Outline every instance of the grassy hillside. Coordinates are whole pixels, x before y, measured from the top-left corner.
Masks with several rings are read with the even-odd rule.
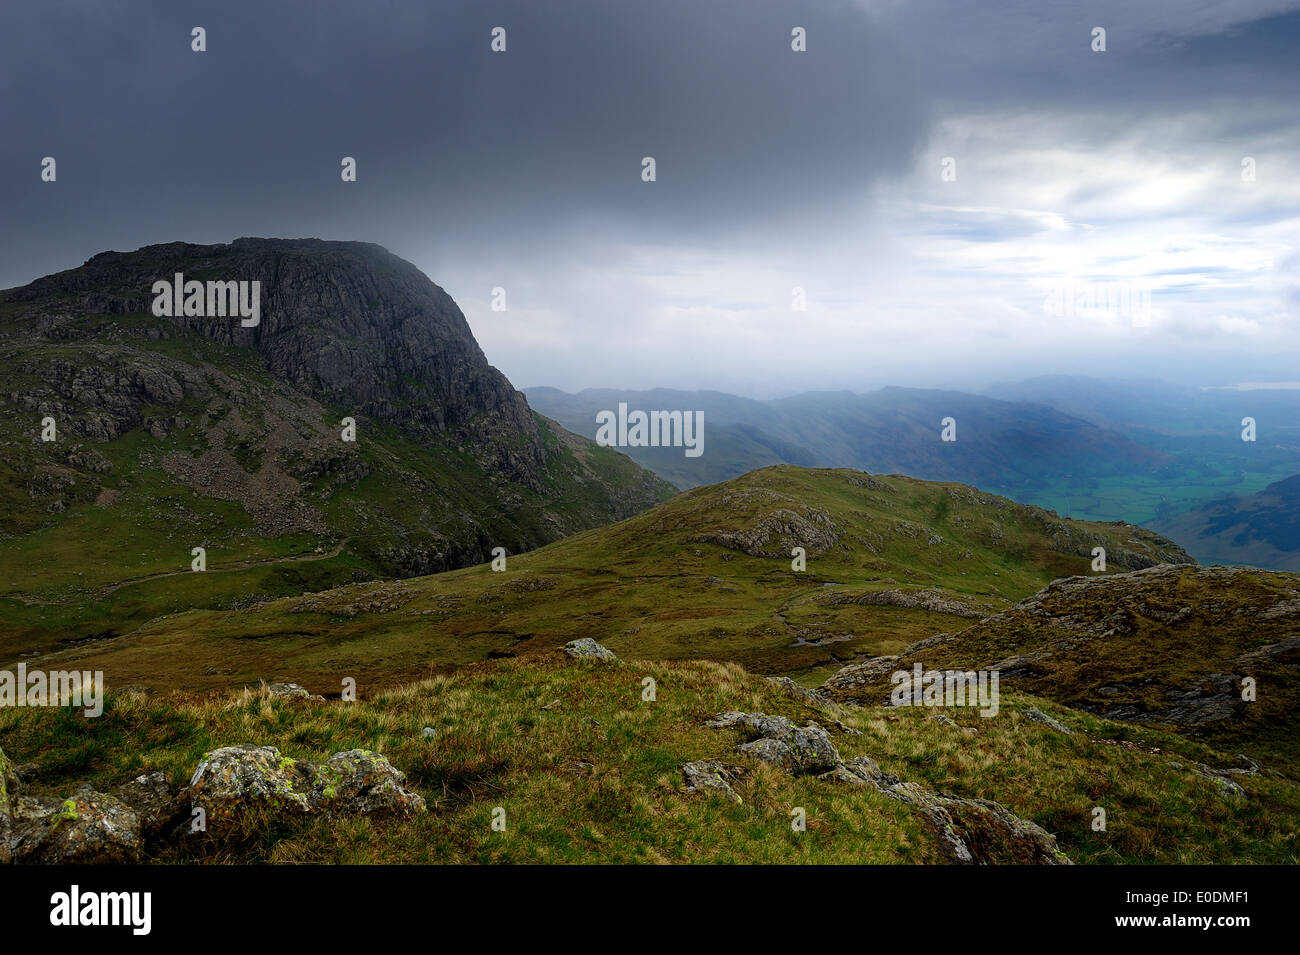
[[[794,672],[807,681],[861,654],[889,654],[936,632],[951,632],[1033,593],[1055,577],[1089,572],[1094,546],[1106,547],[1109,571],[1189,558],[1170,543],[1137,527],[1073,522],[965,487],[848,471],[806,470],[784,466],[757,471],[721,485],[695,489],[636,517],[509,558],[501,573],[486,565],[418,579],[357,584],[324,592],[260,601],[246,593],[231,594],[232,608],[173,613],[109,638],[74,646],[52,647],[32,664],[104,670],[110,687],[210,689],[289,679],[323,694],[337,693],[345,676],[371,688],[406,681],[493,656],[512,655],[590,635],[619,653],[648,658],[735,660],[760,673]],[[792,548],[806,548],[806,571],[792,570]],[[212,573],[179,578],[188,587],[206,587]],[[132,587],[122,587],[118,599],[129,599]]]
[[[1222,765],[1223,754],[1157,730],[1130,727],[1009,693],[997,718],[981,719],[969,710],[947,710],[955,725],[936,720],[934,711],[831,710],[802,700],[731,663],[631,661],[612,665],[574,661],[555,651],[488,663],[345,703],[278,698],[259,692],[114,697],[102,719],[87,721],[69,711],[0,710],[0,738],[13,762],[22,768],[24,794],[61,798],[84,780],[101,790],[156,769],[183,785],[206,750],[247,741],[275,746],[288,758],[313,759],[357,747],[385,753],[428,803],[428,811],[409,820],[294,818],[253,810],[237,830],[219,839],[180,836],[152,850],[153,861],[312,863],[579,862],[937,863],[945,860],[935,832],[915,808],[877,792],[783,772],[735,752],[736,733],[701,725],[719,711],[740,710],[841,725],[831,736],[842,757],[869,756],[885,771],[931,791],[992,800],[1055,835],[1060,851],[1077,863],[1294,863],[1300,789],[1294,779],[1267,773],[1241,778],[1244,796],[1228,797],[1192,764]],[[734,764],[737,803],[712,790],[684,791],[682,764],[708,757]],[[1045,707],[1075,731],[1070,737],[1024,718],[1027,706]],[[1094,808],[1107,809],[1107,831],[1093,830]],[[795,806],[806,811],[806,832],[790,827]],[[642,700],[642,680],[656,680],[656,701]],[[505,831],[492,831],[495,808],[505,810]],[[980,861],[1008,861],[990,846]]]
[[[1243,752],[1278,768],[1300,764],[1295,714],[1300,704],[1300,576],[1239,568],[1163,566],[1098,578],[1060,579],[1026,601],[953,633],[907,649],[868,679],[855,679],[856,668],[831,679],[835,698],[876,702],[890,695],[889,672],[919,663],[927,670],[999,670],[1003,685],[1106,717],[1163,726],[1235,753]],[[1254,700],[1243,699],[1246,679],[1254,681]]]

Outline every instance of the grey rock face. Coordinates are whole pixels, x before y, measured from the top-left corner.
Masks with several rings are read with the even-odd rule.
[[[900,781],[898,777],[883,771],[871,758],[859,757],[841,764],[819,778],[841,784],[866,786],[919,810],[935,832],[945,853],[952,862],[966,864],[1009,863],[1059,865],[1072,863],[1057,847],[1055,837],[1036,824],[1015,815],[996,802],[963,798],[930,792],[914,783]]]
[[[685,763],[682,768],[687,790],[696,791],[707,789],[721,792],[737,804],[743,801],[735,791],[729,782],[735,778],[735,768],[726,766],[718,760],[702,760]]]
[[[595,659],[607,662],[617,662],[619,658],[612,652],[592,638],[581,638],[570,642],[565,645],[565,653],[572,657],[582,659]]]
[[[1073,731],[1050,716],[1035,708],[1031,708],[1023,711],[1022,715],[1027,719],[1033,722],[1045,725],[1059,732],[1069,735],[1073,735]]]
[[[134,811],[138,815],[141,835],[147,839],[155,837],[172,828],[189,810],[183,793],[172,787],[163,773],[155,771],[138,777],[112,790],[111,795]]]
[[[730,710],[705,723],[710,728],[740,728],[750,739],[738,747],[738,751],[774,765],[795,775],[822,772],[832,769],[840,761],[838,752],[831,742],[825,729],[811,722],[800,728],[787,718],[759,713],[749,714]]]
[[[59,446],[24,448],[14,459],[37,514],[60,513],[77,504],[95,502],[116,454],[87,448],[143,430],[155,439],[130,454],[164,451],[145,466],[205,497],[240,502],[265,537],[302,532],[324,537],[353,537],[351,547],[384,566],[385,576],[411,576],[448,570],[485,560],[496,543],[518,552],[643,511],[667,495],[669,486],[646,471],[591,454],[594,444],[531,412],[523,395],[488,363],[454,301],[415,267],[373,244],[311,240],[241,239],[222,245],[165,244],[95,256],[82,266],[0,293],[0,335],[8,384],[0,384],[0,410],[58,422]],[[450,470],[464,476],[465,500],[431,507],[432,517],[420,518],[404,508],[377,508],[385,532],[363,546],[351,532],[351,522],[320,507],[322,489],[350,496],[371,471],[409,486],[413,496],[442,497]],[[261,323],[245,329],[236,316],[152,316],[154,281],[174,281],[177,272],[188,280],[261,282]],[[425,459],[403,453],[379,462],[362,454],[357,443],[340,440],[340,417],[355,417],[362,445],[381,423],[435,452]]]
[[[485,358],[455,301],[411,264],[370,243],[246,238],[220,245],[165,244],[126,253],[108,252],[93,257],[82,268],[50,276],[6,293],[5,301],[19,302],[71,295],[61,303],[65,311],[118,314],[151,313],[153,282],[180,272],[191,278],[261,282],[261,321],[256,327],[242,327],[238,320],[185,316],[164,319],[222,344],[256,348],[271,373],[321,400],[350,407],[358,413],[423,433],[474,432],[487,441],[490,466],[535,489],[543,458],[540,433],[525,400]],[[182,385],[166,374],[143,368],[136,370],[134,386],[152,404],[176,405],[183,395]]]
[[[17,861],[42,863],[111,864],[138,862],[144,846],[137,814],[120,800],[84,786],[56,807],[51,800],[22,800],[16,849]]]

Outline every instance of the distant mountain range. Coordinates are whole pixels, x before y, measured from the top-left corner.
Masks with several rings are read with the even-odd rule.
[[[726,480],[756,468],[782,462],[809,467],[852,467],[876,473],[900,473],[928,480],[960,481],[1071,516],[1094,520],[1121,520],[1161,528],[1198,558],[1284,569],[1300,556],[1300,541],[1275,538],[1278,549],[1233,544],[1241,535],[1215,536],[1221,520],[1198,525],[1174,517],[1232,495],[1251,495],[1300,472],[1300,390],[1204,390],[1162,383],[1055,376],[996,386],[986,394],[891,387],[868,393],[814,392],[765,402],[709,391],[587,389],[574,395],[543,386],[525,389],[530,405],[575,432],[595,438],[597,413],[625,403],[629,410],[703,410],[704,454],[688,458],[680,448],[622,447],[634,460],[682,488]],[[1255,420],[1256,441],[1242,441],[1242,419]],[[1254,510],[1290,506],[1273,493]],[[955,442],[941,440],[945,418],[955,422]]]
[[[531,406],[577,433],[596,437],[596,413],[626,403],[629,409],[703,410],[707,443],[702,457],[688,458],[677,448],[619,448],[636,460],[683,488],[718,482],[771,463],[855,468],[876,473],[901,473],[927,480],[952,480],[984,487],[1035,487],[1059,474],[1097,477],[1130,473],[1153,474],[1174,463],[1174,459],[1082,419],[1039,404],[1006,401],[960,392],[891,387],[870,393],[818,392],[764,402],[708,391],[625,391],[590,389],[571,395],[552,388],[530,388],[525,391]],[[956,441],[942,440],[944,418],[954,419]]]

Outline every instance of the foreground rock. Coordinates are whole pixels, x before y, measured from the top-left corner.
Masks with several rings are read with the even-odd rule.
[[[1023,711],[1022,714],[1026,719],[1049,727],[1066,735],[1073,735],[1073,731],[1052,717],[1035,708],[1030,708]]]
[[[266,689],[269,694],[280,697],[308,699],[315,701],[325,701],[323,696],[312,694],[304,687],[299,684],[290,682],[268,684]]]
[[[2,749],[0,749],[0,865],[7,864],[12,861],[10,842],[12,835],[12,805],[16,801],[19,785],[19,779],[14,767]]]
[[[405,776],[380,754],[358,749],[334,754],[324,765],[283,756],[276,747],[244,745],[220,748],[205,755],[191,781],[188,792],[193,806],[204,811],[208,830],[219,828],[250,810],[257,809],[300,815],[316,813],[409,815],[426,810],[423,798],[405,787]]]
[[[205,755],[187,789],[174,789],[161,772],[145,773],[105,794],[83,784],[69,799],[24,795],[10,761],[0,749],[0,864],[19,862],[46,864],[116,864],[140,862],[149,843],[190,830],[191,806],[202,809],[207,831],[220,828],[250,810],[297,815],[315,814],[408,816],[426,810],[423,798],[405,787],[405,776],[380,754],[360,749],[337,753],[322,765],[282,756],[276,747],[247,745],[221,748]]]
[[[141,835],[148,839],[158,836],[169,830],[184,817],[189,815],[189,807],[184,793],[172,787],[163,773],[156,771],[138,777],[112,790],[110,794],[129,807],[138,816]]]
[[[85,785],[67,799],[22,795],[18,776],[9,758],[0,749],[0,865],[18,862],[103,864],[135,862],[139,860],[143,846],[139,817],[134,810],[115,797],[99,793]]]
[[[1055,837],[1033,822],[1020,818],[996,802],[933,793],[884,771],[870,758],[858,757],[840,765],[820,778],[836,783],[867,787],[918,809],[937,834],[944,852],[952,862],[968,864],[1026,864],[1067,865],[1073,863],[1058,849]]]
[[[606,662],[617,662],[619,658],[612,652],[592,638],[580,638],[566,644],[564,650],[569,656],[581,659],[594,659]]]
[[[1073,864],[1057,847],[1055,837],[1031,821],[1020,818],[996,802],[933,793],[881,770],[875,762],[865,756],[843,761],[823,728],[811,722],[800,728],[785,717],[729,711],[703,724],[710,728],[739,728],[752,738],[736,749],[795,775],[817,773],[818,780],[868,788],[918,809],[937,836],[946,859],[963,864]],[[683,765],[688,791],[712,789],[741,801],[730,785],[736,771],[715,760],[703,760]]]
[[[721,761],[711,759],[685,763],[682,768],[687,790],[692,792],[707,789],[718,791],[723,793],[736,803],[741,803],[742,799],[730,785],[730,781],[736,777],[736,769],[726,766]]]
[[[139,862],[144,844],[138,816],[129,806],[112,796],[100,793],[84,785],[52,811],[48,801],[24,799],[18,828],[22,829],[20,845],[21,861],[41,863],[114,864]]]
[[[787,718],[757,713],[749,714],[736,711],[724,713],[704,724],[711,728],[741,728],[751,739],[737,747],[738,751],[779,767],[794,775],[823,772],[832,768],[840,762],[839,754],[825,729],[811,722],[800,728]]]

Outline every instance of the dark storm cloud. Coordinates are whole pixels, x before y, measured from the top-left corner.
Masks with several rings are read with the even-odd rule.
[[[378,2],[165,2],[9,4],[0,16],[0,208],[0,288],[76,263],[97,251],[171,240],[220,241],[247,234],[369,239],[398,250],[433,232],[484,247],[539,236],[564,220],[613,220],[647,238],[730,230],[796,209],[833,205],[910,162],[929,125],[907,57],[860,7],[831,0],[795,6],[778,0],[510,3]],[[360,181],[345,186],[338,178],[342,156],[357,157]],[[57,184],[39,182],[39,162],[46,155],[58,160]],[[640,182],[641,157],[656,157],[659,182]],[[809,53],[791,53],[790,30],[807,28]],[[490,52],[490,30],[507,29],[508,53]],[[208,52],[191,52],[190,29],[206,28]]]

